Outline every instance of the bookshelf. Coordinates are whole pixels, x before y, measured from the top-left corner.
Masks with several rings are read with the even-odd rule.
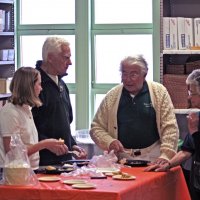
[[[14,12],[14,0],[0,0],[0,77],[1,81],[4,81],[4,79],[6,83],[8,78],[13,77],[13,75],[15,71],[15,55],[14,57],[15,51],[15,39]],[[1,88],[0,93],[7,93],[7,90]]]
[[[200,50],[182,49],[176,48],[178,49],[164,49],[164,42],[167,42],[163,38],[164,33],[163,30],[163,17],[171,17],[196,18],[200,18],[200,0],[160,0],[160,23],[161,27],[160,34],[160,73],[161,81],[166,88],[167,88],[170,95],[174,104],[175,108],[179,109],[183,109],[187,108],[188,104],[187,99],[187,88],[185,82],[188,74],[190,73],[187,67],[188,62],[200,61]]]

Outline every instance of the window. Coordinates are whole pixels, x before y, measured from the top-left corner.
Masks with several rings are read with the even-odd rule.
[[[147,78],[151,80],[153,79],[153,71],[152,67],[153,63],[152,44],[152,35],[148,35],[138,34],[136,35],[96,35],[95,39],[96,47],[96,55],[95,59],[96,67],[95,71],[96,75],[95,80],[96,83],[120,83],[121,79],[120,75],[119,70],[120,61],[125,57],[131,55],[138,54],[142,54],[146,58],[148,63],[149,63],[149,70]]]
[[[95,24],[114,24],[133,23],[152,23],[152,1],[150,0],[95,0],[95,10],[94,8],[95,14]]]
[[[153,49],[158,42],[154,41],[156,30],[160,36],[159,31],[155,29],[158,27],[153,25],[153,19],[159,18],[159,12],[154,9],[159,7],[157,1],[147,0],[59,0],[55,1],[43,0],[21,0],[15,2],[19,11],[16,16],[17,20],[17,60],[18,66],[35,66],[36,60],[41,59],[41,55],[42,45],[47,36],[58,35],[66,38],[71,43],[72,59],[72,65],[68,70],[68,76],[63,79],[67,84],[70,91],[70,95],[73,108],[74,120],[72,125],[72,134],[77,129],[86,129],[90,128],[90,123],[101,101],[107,92],[115,85],[121,82],[119,67],[120,62],[124,57],[135,54],[143,54],[149,65],[149,71],[147,77],[148,80],[153,80],[155,64],[160,58],[155,56]]]
[[[21,0],[21,4],[20,2],[21,7],[20,11],[21,15],[20,20],[20,24],[49,24],[74,24],[75,22],[75,1],[73,0],[59,0],[55,1],[43,0]]]
[[[119,70],[120,62],[124,57],[138,54],[142,54],[148,63],[148,69],[147,80],[153,80],[154,75],[153,62],[153,24],[153,1],[149,0],[93,0],[92,30],[93,36],[93,43],[92,47],[94,52],[92,59],[92,91],[94,102],[94,108],[93,112],[95,113],[101,101],[107,92],[115,85],[121,82],[121,78]]]
[[[38,60],[42,60],[42,46],[47,36],[48,37],[53,35],[24,35],[20,37],[21,45],[21,55],[20,53],[21,59],[21,65],[24,66],[28,66],[35,67],[36,61]],[[69,75],[64,77],[63,80],[67,83],[75,83],[75,36],[73,35],[61,35],[59,36],[67,39],[70,43],[71,52],[72,56],[71,58],[72,62],[72,65],[69,67],[67,72]]]

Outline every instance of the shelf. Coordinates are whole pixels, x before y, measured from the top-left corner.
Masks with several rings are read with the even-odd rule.
[[[163,54],[181,54],[179,55],[184,54],[200,54],[200,50],[163,50]]]
[[[14,4],[14,0],[0,0],[0,3],[9,4]]]
[[[14,36],[14,32],[0,32],[0,36]]]
[[[0,93],[0,100],[7,100],[11,95],[11,93],[3,93],[5,94]]]
[[[188,114],[194,112],[199,112],[200,110],[200,109],[192,108],[188,109],[174,109],[174,113],[177,114]]]
[[[14,61],[0,61],[0,65],[12,65],[13,64],[14,66]]]

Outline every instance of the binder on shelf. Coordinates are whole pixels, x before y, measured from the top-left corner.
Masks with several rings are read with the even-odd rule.
[[[169,17],[163,17],[163,47],[166,51],[166,49],[170,49],[170,28]]]
[[[8,53],[7,60],[9,61],[13,61],[14,59],[14,49],[8,49]]]
[[[178,35],[178,49],[182,49],[180,50],[186,49],[185,36],[185,21],[184,17],[178,17],[177,19]]]
[[[6,11],[5,14],[5,31],[9,31],[7,32],[11,31],[11,11]]]
[[[0,61],[14,61],[14,49],[3,49],[1,50],[0,51]]]
[[[3,32],[5,29],[5,10],[1,10],[0,8],[0,32]]]
[[[171,49],[178,49],[178,42],[177,31],[178,33],[177,29],[178,31],[177,24],[177,18],[173,17],[170,17],[169,22],[170,20],[170,45]]]
[[[0,50],[0,61],[7,61],[8,59],[8,49],[4,49]]]
[[[194,41],[194,46],[199,46],[200,48],[200,18],[194,18],[194,37],[195,43]]]
[[[190,49],[193,45],[194,47],[194,43],[193,28],[193,18],[185,18],[185,37],[186,49]]]

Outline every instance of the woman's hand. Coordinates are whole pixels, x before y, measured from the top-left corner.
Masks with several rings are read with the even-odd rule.
[[[66,154],[68,152],[68,148],[64,143],[62,140],[52,139],[47,139],[40,141],[43,142],[44,147],[52,152],[58,156]]]
[[[166,162],[163,164],[151,164],[147,167],[144,169],[144,171],[149,172],[149,171],[162,172],[168,171],[171,167],[171,165],[169,161],[167,162]]]

